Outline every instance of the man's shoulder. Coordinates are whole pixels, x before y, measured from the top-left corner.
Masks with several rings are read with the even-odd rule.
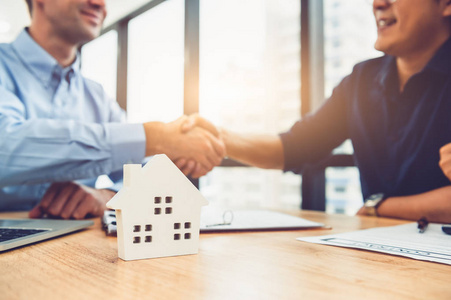
[[[101,83],[98,82],[85,76],[81,73],[80,72],[82,80],[85,87],[86,88],[91,91],[97,93],[103,94],[104,93],[104,89]]]
[[[378,77],[382,73],[386,72],[389,67],[391,63],[393,58],[389,56],[385,55],[383,56],[374,58],[363,61],[356,64],[353,68],[352,72],[344,80],[347,84],[360,86],[363,83],[368,82],[372,82],[374,78]]]
[[[12,59],[16,59],[16,55],[14,55],[13,49],[11,44],[7,43],[0,43],[0,62],[6,62]]]
[[[17,67],[18,59],[17,55],[15,53],[11,44],[1,43],[0,44],[0,81],[4,81],[7,76]]]
[[[21,63],[19,57],[14,49],[13,45],[8,43],[0,43],[0,69],[14,69]]]
[[[366,73],[378,73],[386,64],[390,62],[391,58],[388,56],[384,55],[379,57],[374,58],[363,61],[356,64],[353,69],[353,73],[359,73],[357,74]]]
[[[85,91],[94,96],[95,99],[104,101],[110,98],[107,94],[102,84],[85,76],[81,73],[80,72],[80,76],[84,86]]]

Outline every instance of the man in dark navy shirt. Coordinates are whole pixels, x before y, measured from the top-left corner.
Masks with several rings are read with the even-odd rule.
[[[318,111],[295,123],[289,131],[278,136],[256,136],[242,135],[222,130],[228,156],[241,162],[259,167],[280,169],[300,173],[306,164],[320,161],[345,140],[349,138],[353,143],[355,160],[360,172],[363,194],[365,199],[371,199],[358,213],[362,215],[374,215],[415,220],[424,216],[435,222],[451,222],[451,188],[449,180],[439,166],[440,148],[451,142],[451,0],[373,0],[373,6],[378,32],[375,48],[385,53],[385,56],[361,63],[336,87],[332,95]],[[186,174],[191,169],[180,166]]]

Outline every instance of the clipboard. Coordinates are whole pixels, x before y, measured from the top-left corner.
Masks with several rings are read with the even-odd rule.
[[[216,232],[259,231],[292,230],[322,228],[330,228],[321,223],[315,222],[301,218],[278,212],[267,210],[226,210],[222,212],[212,212],[202,211],[201,216],[200,233]]]
[[[278,212],[267,210],[202,210],[200,226],[200,233],[258,231],[294,230],[320,228],[329,229],[332,227],[326,225],[301,218]],[[114,211],[105,211],[102,220],[102,227],[107,236],[117,236],[116,216]]]

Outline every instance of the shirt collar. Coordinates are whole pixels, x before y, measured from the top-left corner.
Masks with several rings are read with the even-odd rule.
[[[441,46],[432,58],[423,69],[420,73],[430,70],[445,74],[451,74],[451,37]],[[378,75],[377,76],[377,81],[384,90],[388,90],[394,84],[397,89],[398,81],[397,70],[395,57],[389,55],[385,55],[382,62],[382,66]]]
[[[433,57],[429,62],[424,69],[425,70],[429,69],[437,72],[449,75],[451,75],[451,36],[438,50]]]
[[[73,64],[63,69],[58,63],[57,60],[48,53],[38,44],[34,41],[32,37],[28,34],[27,29],[23,29],[14,42],[12,42],[12,46],[20,58],[28,68],[46,87],[50,86],[55,77],[63,77],[67,74],[76,74],[80,69],[80,61],[78,53]],[[68,75],[71,77],[74,75]]]
[[[397,72],[396,61],[395,57],[387,55],[385,55],[382,61],[382,65],[376,79],[380,86],[386,91],[391,87],[397,88],[398,84],[398,79]]]

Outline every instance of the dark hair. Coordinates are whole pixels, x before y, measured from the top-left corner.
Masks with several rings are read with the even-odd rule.
[[[32,4],[32,0],[25,0],[26,4],[27,4],[30,15],[31,17],[33,5]]]

